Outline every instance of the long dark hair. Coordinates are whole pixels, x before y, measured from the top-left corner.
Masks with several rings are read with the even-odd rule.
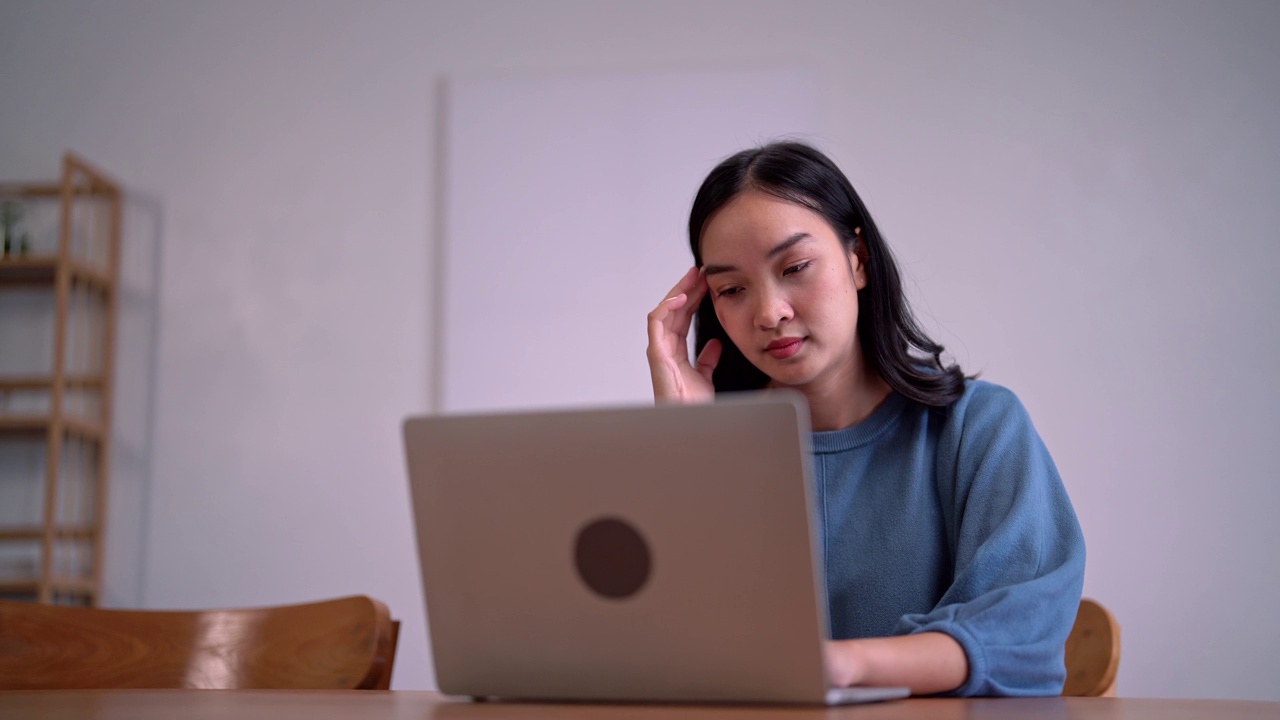
[[[943,346],[932,340],[918,324],[904,295],[899,270],[873,219],[847,178],[825,154],[808,145],[796,142],[778,142],[738,152],[717,165],[705,179],[694,200],[689,219],[689,239],[696,266],[702,267],[701,236],[708,219],[719,209],[745,190],[758,190],[804,206],[823,216],[848,250],[854,252],[867,269],[868,283],[858,292],[859,310],[857,333],[867,364],[897,392],[922,404],[939,407],[952,405],[963,393],[965,376],[957,364],[945,365],[942,360]],[[770,378],[749,361],[729,338],[716,316],[710,293],[703,300],[695,315],[695,349],[699,354],[710,339],[721,340],[723,353],[712,378],[717,393],[764,388]]]

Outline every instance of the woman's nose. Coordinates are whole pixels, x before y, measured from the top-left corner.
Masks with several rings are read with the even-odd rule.
[[[792,318],[793,312],[789,303],[782,293],[776,292],[766,292],[759,295],[759,301],[755,313],[755,323],[760,329],[771,330]]]

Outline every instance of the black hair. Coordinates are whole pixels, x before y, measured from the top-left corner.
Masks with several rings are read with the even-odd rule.
[[[867,364],[892,388],[913,401],[940,408],[951,405],[962,395],[966,378],[957,364],[943,364],[943,346],[932,340],[919,325],[905,297],[898,267],[878,228],[848,179],[826,155],[807,144],[789,141],[772,143],[734,154],[717,165],[704,180],[695,197],[689,219],[689,241],[696,265],[702,268],[701,235],[710,216],[745,190],[758,190],[804,206],[818,213],[829,223],[847,250],[853,251],[867,269],[868,283],[858,294],[859,309],[857,333]],[[770,381],[767,375],[751,363],[731,341],[716,316],[710,292],[706,295],[695,314],[695,349],[699,354],[711,338],[722,341],[723,355],[712,377],[717,393],[761,389]]]

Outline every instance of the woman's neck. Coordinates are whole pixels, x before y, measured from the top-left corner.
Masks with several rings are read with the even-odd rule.
[[[860,353],[856,353],[849,364],[829,377],[819,379],[809,385],[793,387],[806,396],[810,410],[812,431],[830,431],[848,428],[865,420],[882,404],[892,391],[891,387],[876,373],[865,366]],[[769,387],[782,387],[771,382]]]

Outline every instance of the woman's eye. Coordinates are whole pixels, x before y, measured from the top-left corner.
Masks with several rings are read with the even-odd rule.
[[[783,273],[784,276],[792,274],[803,270],[810,266],[813,263],[810,261],[806,261],[786,268]]]
[[[730,297],[737,294],[741,291],[741,288],[735,286],[721,289],[716,294],[717,297]]]

